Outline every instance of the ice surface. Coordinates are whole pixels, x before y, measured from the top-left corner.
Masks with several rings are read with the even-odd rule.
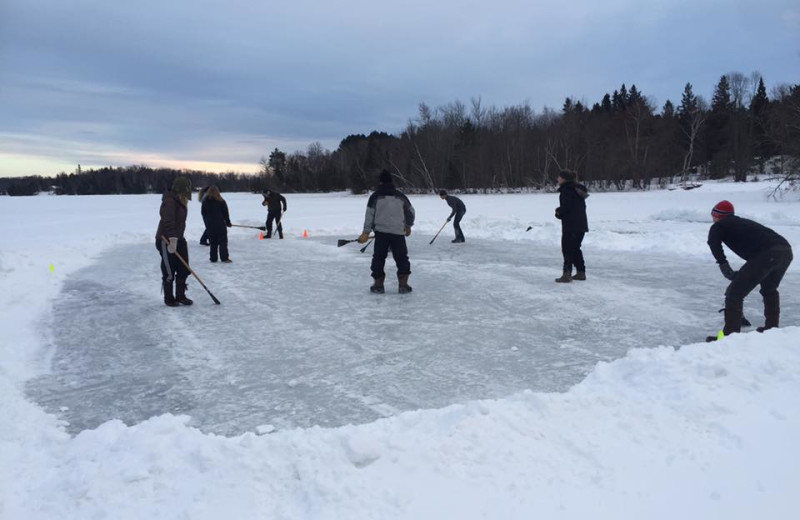
[[[337,249],[333,238],[259,241],[251,234],[231,234],[232,265],[210,264],[207,248],[190,244],[192,265],[223,304],[216,307],[197,283],[190,283],[193,308],[166,308],[160,301],[157,250],[149,243],[116,247],[104,252],[93,264],[67,277],[47,326],[53,331],[53,371],[27,382],[29,396],[68,422],[73,434],[117,418],[130,425],[164,413],[191,415],[191,424],[207,432],[234,435],[271,423],[278,429],[363,423],[409,410],[435,408],[481,398],[498,398],[527,389],[560,393],[579,381],[599,362],[623,357],[630,348],[689,344],[720,328],[723,281],[714,265],[656,254],[617,254],[586,248],[589,281],[555,285],[561,262],[559,249],[528,243],[472,239],[465,245],[450,244],[448,235],[429,247],[430,235],[413,235],[410,241],[413,294],[398,296],[392,273],[387,278],[387,295],[368,294],[370,251],[360,254],[357,243]],[[790,324],[797,304],[798,280],[791,276],[784,285],[784,312]],[[760,296],[753,294],[745,311],[756,324],[761,322]]]

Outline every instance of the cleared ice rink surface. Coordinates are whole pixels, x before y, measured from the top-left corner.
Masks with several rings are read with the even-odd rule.
[[[234,435],[268,424],[278,429],[363,423],[408,410],[434,408],[475,399],[503,397],[522,390],[564,391],[588,374],[597,362],[621,358],[630,348],[693,343],[720,328],[724,282],[711,257],[640,251],[608,251],[587,240],[585,251],[589,281],[563,285],[552,282],[559,275],[561,258],[557,243],[470,238],[470,216],[479,221],[473,210],[466,220],[467,244],[453,245],[449,229],[430,247],[430,233],[414,234],[410,239],[413,294],[398,296],[391,257],[387,263],[387,295],[368,293],[371,248],[363,255],[357,243],[337,249],[335,236],[259,241],[249,232],[234,231],[230,234],[231,265],[208,263],[208,250],[189,237],[192,264],[223,305],[215,306],[200,286],[189,279],[193,308],[164,308],[159,295],[158,256],[151,241],[108,248],[90,265],[69,275],[43,326],[51,331],[51,370],[27,382],[29,397],[68,422],[72,434],[117,418],[130,425],[167,412],[191,415],[193,425],[206,432]],[[782,286],[784,325],[797,325],[799,278],[789,275]],[[762,323],[760,296],[755,292],[746,300],[745,314],[756,326]],[[619,222],[599,228],[626,234]],[[695,224],[702,235],[708,224]]]

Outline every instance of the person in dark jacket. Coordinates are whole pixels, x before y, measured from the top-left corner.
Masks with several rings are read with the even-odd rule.
[[[453,220],[453,224],[455,233],[455,238],[451,243],[462,243],[466,241],[462,230],[460,226],[460,222],[466,212],[466,207],[462,200],[454,196],[448,195],[445,190],[441,190],[439,194],[442,200],[445,200],[448,205],[452,209],[451,213],[447,219],[447,223]]]
[[[370,232],[374,230],[375,240],[371,269],[374,282],[369,291],[384,294],[385,262],[390,249],[397,267],[398,290],[401,294],[410,293],[413,289],[407,284],[411,271],[405,237],[410,236],[415,217],[414,209],[407,197],[394,186],[391,174],[386,169],[379,174],[379,186],[368,200],[363,231],[358,240],[360,244],[368,241]]]
[[[207,226],[200,238],[199,244],[205,246],[210,246]],[[208,187],[198,189],[198,202],[201,203],[201,209]]]
[[[210,261],[215,263],[218,259],[218,254],[223,263],[231,263],[228,250],[227,228],[231,226],[228,207],[226,202],[222,197],[219,190],[216,186],[212,185],[208,189],[202,205],[201,211],[206,228],[208,231],[210,242]]]
[[[586,280],[584,257],[581,248],[584,236],[588,231],[588,224],[585,199],[589,196],[587,187],[576,182],[574,173],[567,171],[561,171],[558,178],[560,206],[555,210],[555,217],[561,220],[562,226],[562,237],[561,244],[564,261],[562,276],[554,281],[561,283],[568,283],[574,280]],[[573,265],[576,269],[576,275],[572,276]]]
[[[712,218],[714,222],[709,230],[708,245],[723,275],[731,282],[725,292],[724,328],[723,335],[740,332],[742,320],[744,299],[758,284],[763,298],[765,325],[756,329],[760,332],[779,326],[780,300],[778,287],[793,259],[791,246],[786,239],[771,229],[755,222],[735,215],[733,205],[724,199],[712,208]],[[745,264],[737,272],[732,269],[725,255],[722,243],[737,255],[745,260]],[[707,341],[716,340],[717,336],[708,336]]]
[[[281,194],[274,190],[268,190],[263,194],[264,198],[262,206],[268,206],[268,214],[265,227],[266,227],[267,234],[265,238],[272,238],[272,231],[273,221],[275,221],[277,225],[277,230],[280,239],[283,239],[282,218],[282,213],[287,212],[287,203],[285,198]]]
[[[187,204],[191,199],[192,189],[190,180],[185,177],[179,177],[174,180],[172,189],[163,194],[160,209],[160,219],[155,239],[155,246],[159,253],[164,297],[164,302],[167,306],[174,307],[180,305],[192,305],[193,301],[186,297],[186,280],[190,274],[188,268],[177,258],[178,253],[188,264],[189,260],[187,243],[184,236],[187,214]],[[173,293],[173,281],[175,285],[175,293]],[[166,244],[162,238],[166,238]]]

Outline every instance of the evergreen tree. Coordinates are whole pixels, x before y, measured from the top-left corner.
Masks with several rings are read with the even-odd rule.
[[[670,119],[675,117],[675,108],[672,102],[668,99],[663,106],[661,115],[665,118],[670,118]]]
[[[273,173],[280,183],[283,185],[286,179],[286,175],[287,171],[286,166],[286,154],[275,147],[275,150],[270,154],[268,163]]]
[[[692,122],[698,109],[698,102],[697,98],[693,92],[693,88],[691,83],[686,83],[680,104],[677,112],[681,130],[683,135],[680,141],[686,144],[691,132]]]
[[[712,100],[710,113],[707,126],[706,143],[707,154],[711,162],[710,167],[712,177],[719,178],[729,175],[732,161],[729,150],[728,151],[731,131],[731,119],[733,107],[729,80],[727,75],[723,75],[715,88]]]
[[[751,100],[749,108],[750,116],[752,119],[752,129],[754,144],[754,153],[759,159],[759,169],[763,173],[765,160],[775,153],[767,136],[768,114],[770,103],[766,90],[763,78],[759,78],[758,86],[755,94]]]
[[[612,108],[612,104],[611,97],[607,92],[602,99],[600,106],[601,106],[602,111],[607,112],[611,112]]]
[[[623,83],[619,91],[620,108],[623,109],[627,107],[629,100],[629,96],[628,92],[624,83]]]
[[[628,95],[627,104],[628,106],[637,104],[643,101],[643,97],[634,84],[633,84]],[[624,89],[624,84],[623,87]]]

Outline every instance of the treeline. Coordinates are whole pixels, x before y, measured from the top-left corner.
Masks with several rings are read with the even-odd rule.
[[[422,103],[418,114],[398,136],[376,131],[368,135],[351,135],[342,140],[336,152],[328,152],[315,142],[306,153],[287,154],[277,149],[262,161],[262,171],[286,190],[309,191],[344,189],[360,192],[374,185],[376,173],[385,167],[393,172],[404,187],[419,191],[446,188],[466,190],[501,189],[527,187],[536,189],[553,183],[561,169],[575,170],[582,181],[600,188],[648,188],[655,180],[663,184],[695,178],[720,178],[732,175],[736,181],[745,181],[748,173],[757,172],[784,176],[797,174],[800,167],[800,85],[774,87],[770,96],[760,75],[735,73],[722,75],[709,102],[695,93],[692,84],[686,84],[678,105],[669,100],[659,109],[635,85],[621,87],[591,105],[567,97],[559,113],[548,109],[538,114],[527,104],[498,109],[484,106],[474,98],[468,106],[459,101],[433,109]]]
[[[82,171],[50,178],[0,179],[0,189],[14,195],[53,190],[63,194],[151,193],[164,191],[177,175],[188,175],[195,186],[216,184],[224,191],[261,191],[267,187],[288,192],[311,192],[343,190],[362,192],[374,186],[378,171],[390,169],[401,186],[414,192],[444,188],[468,191],[522,188],[539,189],[554,182],[560,169],[574,170],[582,181],[601,189],[649,188],[654,182],[664,184],[696,178],[720,178],[732,175],[736,181],[744,181],[751,172],[779,175],[787,179],[796,178],[800,165],[800,84],[774,86],[769,95],[762,76],[732,73],[721,76],[710,101],[696,94],[688,82],[677,105],[668,99],[660,108],[634,85],[624,85],[591,104],[567,97],[559,112],[547,108],[538,114],[527,103],[504,108],[484,107],[478,98],[467,104],[457,101],[434,109],[421,103],[418,114],[398,136],[375,130],[368,135],[348,135],[332,153],[315,142],[304,152],[287,153],[277,149],[261,159],[260,175],[210,173],[138,166]]]
[[[218,174],[199,171],[164,168],[150,168],[146,166],[108,167],[97,169],[82,170],[80,164],[74,173],[61,173],[54,177],[30,176],[32,177],[0,179],[0,193],[11,195],[32,195],[42,192],[51,192],[61,195],[99,195],[160,193],[170,188],[175,177],[180,176],[188,176],[195,187],[215,184],[224,192],[262,192],[268,187],[269,179],[265,176],[231,173]]]

